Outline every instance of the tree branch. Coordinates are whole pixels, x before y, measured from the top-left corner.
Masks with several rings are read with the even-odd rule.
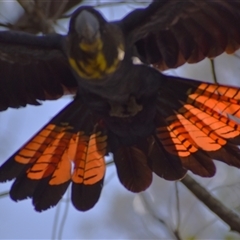
[[[232,210],[228,208],[224,205],[216,198],[213,196],[203,187],[191,177],[189,175],[185,175],[187,176],[180,181],[201,201],[213,212],[227,224],[228,224],[232,231],[236,231],[236,232],[240,233],[240,216]]]
[[[9,192],[8,191],[0,193],[0,198],[5,197],[9,195]]]

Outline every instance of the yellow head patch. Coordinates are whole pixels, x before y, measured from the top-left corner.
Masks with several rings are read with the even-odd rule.
[[[71,57],[69,58],[69,62],[71,66],[80,77],[88,79],[100,79],[107,75],[108,74],[112,73],[117,69],[119,62],[123,60],[124,56],[123,46],[119,46],[118,51],[118,55],[111,65],[108,64],[103,51],[103,43],[102,41],[99,37],[95,42],[91,43],[87,43],[83,42],[79,43],[79,47],[83,52],[91,54],[91,57],[84,59],[77,60],[77,59]]]

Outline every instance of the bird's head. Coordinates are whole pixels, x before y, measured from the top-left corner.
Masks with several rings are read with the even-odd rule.
[[[70,21],[70,24],[68,36],[68,44],[67,46],[69,62],[73,69],[81,78],[90,79],[102,79],[116,70],[124,57],[124,43],[121,31],[120,31],[116,25],[107,22],[99,12],[90,7],[81,7],[75,11]]]

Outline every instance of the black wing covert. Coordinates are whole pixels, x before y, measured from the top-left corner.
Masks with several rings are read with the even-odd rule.
[[[216,1],[210,0],[203,0],[199,1],[193,0],[155,0],[145,9],[138,9],[129,14],[119,23],[132,44],[135,44],[138,54],[142,61],[150,64],[154,64],[158,69],[163,70],[171,68],[175,68],[185,63],[195,63],[200,61],[207,57],[212,58],[217,56],[224,52],[231,53],[235,52],[240,46],[240,2],[231,0],[220,0]]]
[[[2,31],[0,34],[0,91],[0,111],[8,108],[9,107],[17,108],[22,106],[26,106],[26,104],[39,105],[39,100],[48,100],[60,98],[64,93],[68,92],[74,93],[77,86],[76,81],[69,67],[67,60],[63,52],[63,46],[64,36],[56,34],[51,34],[43,36],[37,36],[20,32],[8,31]]]

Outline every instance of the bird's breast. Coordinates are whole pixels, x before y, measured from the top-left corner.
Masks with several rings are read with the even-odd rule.
[[[81,55],[81,58],[69,57],[69,62],[72,68],[79,77],[84,79],[87,81],[103,81],[113,73],[117,71],[120,66],[121,63],[124,58],[125,52],[121,49],[123,48],[122,46],[118,46],[116,56],[110,59],[106,53],[104,52],[104,48],[102,47],[96,51],[95,52],[87,51],[83,51]],[[84,44],[84,48],[83,48],[80,43],[80,48],[85,50],[88,49]]]

